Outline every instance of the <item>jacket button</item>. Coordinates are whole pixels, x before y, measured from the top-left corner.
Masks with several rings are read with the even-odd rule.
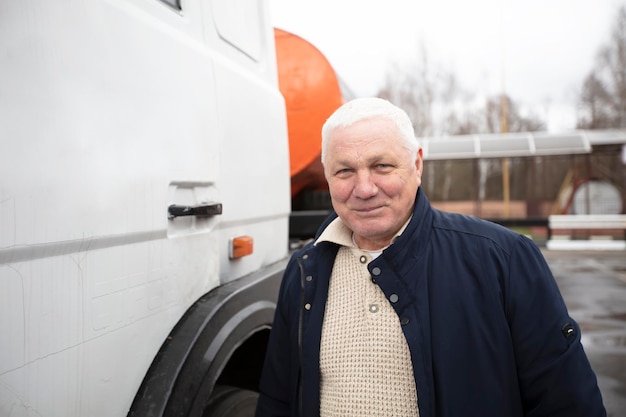
[[[310,310],[311,309],[311,305],[312,304],[309,303],[305,304],[304,308],[307,310]]]
[[[401,325],[407,325],[409,322],[409,318],[407,317],[402,317],[400,321]]]
[[[304,254],[306,255],[303,255],[303,259],[308,259],[309,255],[308,254]]]
[[[363,255],[359,257],[361,258],[359,259],[362,264],[365,264],[367,261],[367,257]]]
[[[379,276],[381,273],[382,272],[380,268],[379,267],[375,267],[373,268],[372,269],[372,274],[376,276]]]
[[[309,275],[310,276],[308,276],[305,278],[307,282],[308,282],[312,281],[313,277]]]
[[[396,303],[399,299],[398,295],[396,294],[391,294],[389,298],[389,299],[392,303]]]

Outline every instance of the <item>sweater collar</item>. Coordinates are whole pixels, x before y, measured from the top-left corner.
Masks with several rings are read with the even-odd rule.
[[[345,223],[337,216],[321,233],[315,241],[314,245],[323,242],[328,242],[333,243],[350,248],[355,248],[359,249],[355,243],[353,237],[353,233]],[[400,237],[411,221],[412,215],[394,236],[392,239],[392,244]],[[381,251],[386,249],[384,247]]]
[[[435,210],[431,207],[428,198],[420,187],[417,193],[414,210],[411,218],[400,235],[396,237],[392,245],[383,252],[393,258],[402,259],[402,256],[416,257],[420,257],[427,245],[432,230],[433,218]],[[312,247],[321,247],[320,243],[326,242],[341,245],[340,241],[331,240],[327,238],[323,239],[322,238],[329,226],[339,218],[333,210],[320,227],[314,240]],[[347,242],[344,237],[341,241],[353,247],[349,229],[344,224],[343,227],[348,230],[348,235]],[[407,254],[408,250],[412,254]]]

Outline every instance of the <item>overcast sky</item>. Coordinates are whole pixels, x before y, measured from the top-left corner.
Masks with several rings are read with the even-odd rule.
[[[593,67],[596,54],[601,45],[608,43],[618,6],[626,4],[626,0],[436,0],[270,0],[274,26],[294,33],[310,41],[327,57],[339,75],[358,96],[376,95],[393,63],[407,65],[419,59],[420,45],[424,45],[432,64],[456,75],[463,87],[481,96],[500,94],[503,90],[517,102],[548,122],[550,131],[560,131],[574,128],[576,99],[584,78]]]

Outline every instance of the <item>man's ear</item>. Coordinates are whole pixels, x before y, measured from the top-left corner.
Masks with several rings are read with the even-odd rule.
[[[415,164],[418,175],[419,176],[421,177],[423,169],[423,148],[419,146],[416,157]]]

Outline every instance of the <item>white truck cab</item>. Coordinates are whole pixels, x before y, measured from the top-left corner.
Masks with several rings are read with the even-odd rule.
[[[0,416],[75,417],[249,415],[254,403],[254,388],[273,315],[275,295],[287,254],[290,199],[288,143],[284,100],[278,89],[274,40],[266,0],[4,0],[0,6]],[[220,404],[235,399],[252,404],[240,414],[228,414]]]

